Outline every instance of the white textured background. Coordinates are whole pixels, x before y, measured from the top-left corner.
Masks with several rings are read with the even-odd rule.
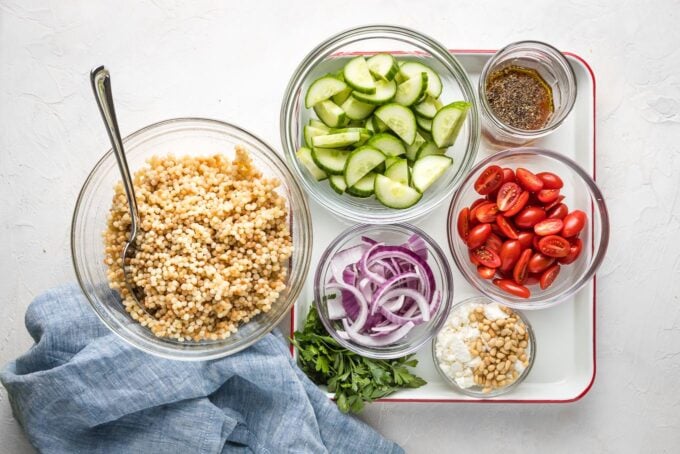
[[[635,2],[569,1],[552,2],[524,1],[358,1],[176,2],[12,1],[0,0],[0,364],[16,357],[32,344],[23,327],[23,314],[30,300],[44,289],[74,279],[69,256],[69,220],[77,192],[89,170],[108,145],[89,87],[88,71],[103,62],[112,70],[119,118],[123,135],[159,119],[194,115],[230,120],[256,133],[278,147],[278,113],[284,87],[298,62],[316,43],[339,30],[366,23],[392,23],[420,29],[452,48],[496,48],[515,40],[537,38],[582,55],[595,70],[598,86],[598,180],[607,198],[613,227],[610,250],[598,278],[598,373],[594,387],[580,402],[565,405],[375,404],[361,417],[411,452],[552,452],[677,452],[680,448],[680,99],[680,1]],[[4,389],[0,389],[0,453],[31,452],[31,448],[12,416]]]

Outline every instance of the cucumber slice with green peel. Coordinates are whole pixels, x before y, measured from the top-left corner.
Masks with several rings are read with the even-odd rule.
[[[427,140],[418,132],[414,141],[413,144],[406,147],[405,157],[411,161],[416,161],[418,151],[420,148]]]
[[[369,146],[363,146],[351,152],[346,162],[344,173],[346,183],[348,187],[352,187],[362,178],[382,163],[384,162],[385,156],[381,151]]]
[[[331,97],[331,100],[338,105],[342,105],[352,93],[352,88],[348,86],[347,87],[344,91],[339,92]]]
[[[332,134],[344,133],[353,132],[359,133],[360,137],[358,141],[353,144],[354,147],[362,145],[368,141],[372,136],[371,131],[363,127],[353,127],[349,126],[345,128],[335,129],[330,129]]]
[[[376,107],[374,105],[362,102],[357,99],[352,95],[347,98],[347,100],[342,104],[342,108],[348,118],[352,120],[362,120],[370,116],[373,111]]]
[[[418,103],[413,106],[413,108],[416,114],[424,118],[433,119],[439,109],[440,110],[444,105],[437,99],[427,96],[423,101]]]
[[[366,120],[352,120],[348,123],[347,127],[350,128],[365,128]]]
[[[375,111],[375,116],[383,122],[398,136],[405,142],[410,145],[414,142],[416,134],[416,121],[415,116],[411,110],[404,106],[396,103],[391,103],[380,107]]]
[[[367,94],[356,91],[352,91],[352,96],[365,103],[376,105],[381,105],[390,101],[395,97],[397,90],[397,84],[393,81],[378,80],[376,83],[376,91],[372,94]]]
[[[400,159],[388,167],[384,174],[384,175],[392,180],[400,183],[406,185],[410,185],[410,170],[406,159]]]
[[[325,135],[329,133],[329,128],[324,126],[325,129],[321,129],[310,125],[304,125],[304,136],[305,142],[308,147],[314,146],[312,141],[313,137],[318,136]]]
[[[433,155],[441,155],[445,154],[445,149],[438,148],[435,143],[431,141],[427,141],[421,145],[416,154],[416,160],[420,159],[426,156]]]
[[[368,145],[378,149],[387,157],[403,155],[406,151],[402,141],[390,133],[379,133],[370,138]]]
[[[305,99],[305,105],[308,109],[321,102],[327,100],[339,93],[347,89],[348,87],[346,83],[331,76],[324,76],[314,81],[310,86],[307,91]]]
[[[374,115],[371,117],[371,121],[376,132],[383,132],[388,130],[389,128],[384,122]]]
[[[433,120],[432,125],[432,134],[435,144],[440,148],[444,148],[453,145],[464,123],[467,113],[471,106],[470,102],[461,101],[449,104],[438,111]]]
[[[296,156],[304,167],[307,169],[315,180],[320,181],[325,179],[329,176],[325,172],[316,165],[312,157],[312,153],[310,149],[305,147],[301,147],[296,153]]]
[[[338,175],[343,174],[346,163],[351,152],[344,150],[333,149],[327,148],[312,148],[312,158],[315,164],[326,173]]]
[[[437,179],[441,177],[448,168],[452,165],[453,161],[450,157],[442,155],[429,155],[417,160],[414,164],[412,170],[412,184],[415,189],[422,193],[430,187]]]
[[[373,77],[371,76],[367,62],[363,56],[359,56],[350,60],[345,66],[343,70],[344,81],[355,90],[364,93],[371,94],[376,92],[376,86]]]
[[[343,109],[328,99],[315,105],[314,110],[322,122],[329,127],[340,127],[347,121],[347,116]]]
[[[423,72],[418,75],[415,75],[397,86],[397,90],[394,99],[395,102],[404,106],[410,106],[414,104],[426,93],[428,77],[427,73]]]
[[[425,118],[418,115],[416,115],[416,119],[418,127],[428,132],[431,132],[432,126],[432,119]]]
[[[347,132],[336,133],[321,135],[319,135],[312,137],[312,143],[314,148],[342,148],[356,143],[360,141],[361,137],[360,133],[356,131],[349,131]]]
[[[343,194],[347,187],[343,175],[331,175],[329,178],[329,183],[331,187],[335,192],[339,194]]]
[[[376,79],[387,80],[392,80],[399,70],[397,63],[393,56],[389,54],[381,53],[370,57],[367,61],[369,71]]]
[[[370,134],[374,134],[376,133],[375,128],[374,128],[372,119],[368,119],[365,126],[367,130],[368,130],[372,133]],[[373,118],[372,116],[371,118]]]
[[[419,62],[409,61],[400,66],[399,73],[406,79],[411,79],[419,73],[426,72],[428,77],[427,84],[427,94],[437,99],[442,93],[442,83],[438,74],[432,69],[430,67]]]
[[[393,180],[383,175],[377,175],[375,180],[374,189],[376,198],[384,205],[390,208],[401,209],[409,208],[417,203],[421,199],[422,194],[413,188]]]
[[[401,159],[403,159],[396,156],[387,156],[384,163],[386,168],[388,168],[395,163]]]
[[[323,122],[316,119],[310,119],[309,122],[309,126],[326,131],[326,132],[330,131],[330,128],[324,123]]]
[[[353,186],[347,187],[346,191],[347,193],[355,196],[364,198],[373,195],[374,191],[374,184],[377,173],[375,172],[371,172],[362,178]]]

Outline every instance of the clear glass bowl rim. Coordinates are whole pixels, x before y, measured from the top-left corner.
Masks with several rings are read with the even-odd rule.
[[[72,264],[80,288],[98,318],[109,330],[130,345],[152,355],[169,359],[187,361],[199,361],[221,358],[238,352],[254,344],[276,327],[289,311],[301,292],[308,274],[311,260],[311,246],[313,242],[313,231],[311,223],[311,214],[305,194],[283,159],[269,144],[250,132],[238,126],[224,121],[199,117],[179,117],[159,121],[139,129],[123,138],[124,145],[147,134],[151,136],[156,129],[175,125],[180,126],[195,123],[208,125],[232,131],[245,136],[259,145],[261,157],[286,176],[286,181],[282,181],[290,193],[293,200],[289,200],[291,214],[294,201],[298,204],[302,217],[296,219],[303,243],[304,251],[299,262],[297,280],[290,277],[291,283],[288,301],[282,302],[287,306],[277,318],[253,333],[242,342],[220,347],[220,341],[198,342],[180,342],[157,337],[161,345],[143,341],[140,344],[137,334],[134,340],[125,335],[127,328],[104,313],[87,290],[87,284],[79,268],[86,264],[80,264],[76,249],[77,237],[76,229],[86,191],[100,167],[113,158],[113,151],[110,147],[90,170],[79,191],[73,211],[70,230],[70,245]],[[192,349],[186,350],[187,345]]]
[[[409,28],[397,26],[375,24],[348,29],[332,36],[322,42],[310,51],[296,68],[285,90],[280,113],[280,133],[284,155],[290,166],[312,198],[327,210],[353,222],[371,222],[377,224],[388,224],[405,222],[417,219],[441,204],[452,194],[473,165],[477,155],[481,139],[481,120],[476,91],[464,67],[445,47],[429,37]],[[400,41],[413,45],[409,40],[416,41],[453,74],[466,100],[473,104],[469,119],[469,139],[465,154],[466,159],[460,163],[457,179],[452,182],[427,204],[419,203],[410,208],[402,210],[393,210],[388,213],[373,216],[365,212],[357,212],[318,193],[315,187],[307,181],[297,167],[292,126],[297,120],[294,102],[294,95],[301,87],[310,71],[324,58],[343,46],[357,42],[364,39],[388,39]],[[375,49],[386,51],[390,49]]]
[[[470,389],[460,387],[456,382],[444,373],[439,364],[436,353],[437,336],[433,337],[431,344],[431,350],[434,367],[447,384],[459,392],[470,397],[481,398],[491,398],[500,396],[506,394],[516,388],[524,381],[531,371],[535,360],[537,347],[533,327],[526,317],[520,310],[512,309],[526,326],[529,337],[529,363],[524,370],[512,384],[491,391],[487,393]],[[450,310],[449,316],[459,308],[466,304],[472,303],[481,304],[489,304],[497,302],[483,296],[473,296],[453,305]]]
[[[327,332],[343,347],[362,356],[377,359],[389,359],[401,357],[415,352],[439,332],[448,316],[452,304],[454,292],[454,284],[451,269],[443,250],[429,235],[417,227],[410,224],[402,223],[398,224],[380,225],[358,224],[348,228],[338,235],[327,247],[322,254],[314,278],[314,305]],[[355,344],[339,337],[328,319],[324,316],[320,306],[322,292],[321,288],[326,284],[321,282],[323,272],[328,266],[329,262],[332,258],[331,254],[338,246],[346,243],[357,237],[370,234],[372,230],[386,229],[399,230],[403,233],[420,235],[425,241],[432,253],[436,254],[437,258],[443,269],[441,278],[447,291],[442,293],[442,300],[441,305],[436,315],[437,319],[433,319],[427,327],[427,334],[398,350],[386,352]]]
[[[604,259],[608,246],[610,233],[608,212],[603,194],[591,176],[573,160],[557,152],[537,147],[519,147],[504,150],[493,154],[476,164],[467,175],[452,198],[447,216],[447,236],[450,251],[456,266],[464,277],[473,287],[492,300],[514,309],[525,310],[538,310],[554,306],[564,301],[577,292],[593,277]],[[467,264],[468,257],[460,257],[456,252],[453,241],[459,241],[456,229],[457,214],[462,208],[460,204],[464,187],[468,187],[477,171],[503,158],[515,156],[525,154],[546,156],[564,164],[579,176],[589,189],[592,202],[600,216],[600,245],[594,253],[590,264],[583,276],[568,287],[560,294],[547,301],[532,297],[527,302],[519,303],[508,300],[502,300],[497,296],[487,291],[484,286],[480,285],[477,279],[469,270]]]

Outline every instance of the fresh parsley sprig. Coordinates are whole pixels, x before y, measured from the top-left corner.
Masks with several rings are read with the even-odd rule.
[[[313,305],[308,314],[302,331],[296,331],[291,341],[299,351],[298,361],[301,368],[314,383],[328,386],[328,391],[334,393],[338,408],[343,412],[359,413],[363,408],[365,403],[390,395],[400,388],[417,388],[427,383],[423,379],[413,374],[409,369],[417,366],[417,360],[412,355],[390,360],[380,360],[363,357],[340,346],[326,331]]]

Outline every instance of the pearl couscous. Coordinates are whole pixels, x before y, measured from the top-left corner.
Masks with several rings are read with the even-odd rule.
[[[244,148],[236,147],[235,159],[230,161],[220,154],[206,157],[153,157],[133,176],[140,218],[140,225],[135,256],[129,260],[128,271],[132,286],[141,289],[146,312],[139,307],[127,290],[121,265],[121,253],[129,236],[130,220],[125,194],[121,183],[117,183],[104,237],[105,255],[110,287],[120,293],[125,308],[135,320],[147,327],[157,336],[183,341],[216,340],[226,338],[237,331],[239,324],[247,322],[260,313],[268,312],[286,286],[287,264],[293,249],[289,227],[287,201],[276,190],[280,183],[277,179],[264,177],[254,166]]]

